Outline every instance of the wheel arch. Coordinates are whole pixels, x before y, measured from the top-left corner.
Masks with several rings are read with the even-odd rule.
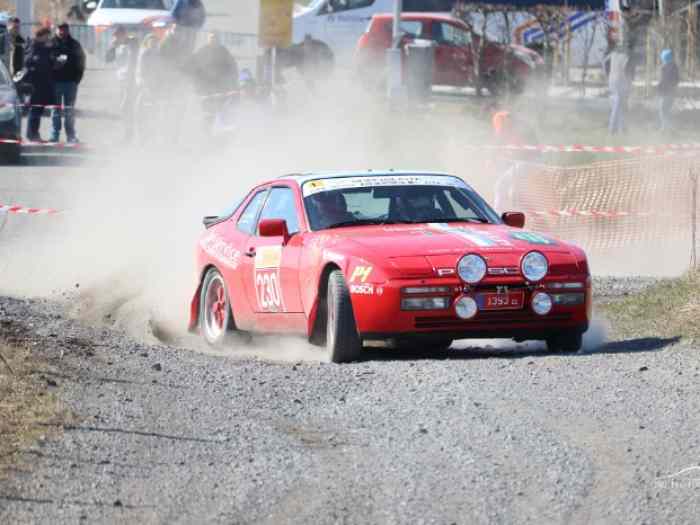
[[[199,315],[200,309],[201,291],[204,279],[207,274],[211,269],[215,269],[221,273],[214,264],[210,263],[204,266],[199,276],[197,286],[190,305],[190,318],[188,328],[189,333],[197,333],[199,325]]]
[[[309,319],[308,331],[309,335],[309,341],[315,344],[323,344],[325,341],[326,327],[326,318],[325,314],[328,279],[331,273],[336,270],[343,271],[341,267],[335,262],[327,262],[324,266],[319,279],[316,300]]]

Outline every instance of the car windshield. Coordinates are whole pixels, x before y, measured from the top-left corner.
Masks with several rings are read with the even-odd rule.
[[[172,6],[172,0],[103,0],[100,8],[121,9],[136,9],[159,10],[169,10]]]
[[[312,230],[371,224],[395,224],[467,222],[495,224],[500,223],[499,217],[480,196],[460,179],[440,176],[382,176],[376,177],[357,177],[321,179],[306,182],[303,187],[304,203]]]

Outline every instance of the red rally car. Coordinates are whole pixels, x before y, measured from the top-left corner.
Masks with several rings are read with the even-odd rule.
[[[578,247],[524,230],[525,215],[512,211],[499,216],[463,179],[445,174],[416,172],[370,171],[289,175],[255,186],[231,214],[204,218],[206,229],[196,246],[197,286],[191,305],[189,330],[199,331],[210,345],[223,345],[234,333],[300,333],[315,344],[325,346],[332,362],[358,360],[365,344],[382,340],[395,347],[410,346],[444,350],[457,338],[511,338],[517,341],[544,340],[552,351],[579,351],[590,320],[591,288],[586,254]]]

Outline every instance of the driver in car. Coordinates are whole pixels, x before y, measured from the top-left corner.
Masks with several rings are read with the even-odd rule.
[[[419,221],[434,221],[443,219],[443,214],[440,209],[435,206],[434,195],[420,188],[412,188],[406,190],[397,201],[397,209],[400,220],[421,222]]]
[[[346,199],[342,193],[335,191],[336,192],[322,192],[317,195],[315,199],[319,228],[322,229],[341,223],[354,220],[356,218],[348,211]]]

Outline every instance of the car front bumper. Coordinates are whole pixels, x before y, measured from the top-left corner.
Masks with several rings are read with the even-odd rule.
[[[591,306],[591,292],[590,281],[585,275],[564,281],[581,283],[583,288],[572,290],[552,289],[552,285],[563,281],[561,277],[542,284],[532,285],[515,281],[505,284],[489,284],[473,287],[466,286],[456,280],[449,282],[443,279],[402,280],[372,285],[354,286],[350,283],[350,289],[356,322],[361,338],[365,340],[376,340],[415,335],[433,334],[454,339],[481,338],[509,338],[525,340],[540,340],[562,332],[584,332],[588,329]],[[473,318],[466,320],[458,317],[454,305],[458,298],[464,295],[475,297],[479,294],[503,291],[507,288],[511,292],[524,293],[523,308],[498,310],[480,310]],[[400,306],[405,287],[448,286],[450,291],[444,295],[449,297],[449,308],[437,310],[402,310]],[[538,291],[556,295],[569,293],[584,294],[583,300],[577,305],[554,304],[551,311],[545,315],[538,315],[531,307],[532,295]]]

